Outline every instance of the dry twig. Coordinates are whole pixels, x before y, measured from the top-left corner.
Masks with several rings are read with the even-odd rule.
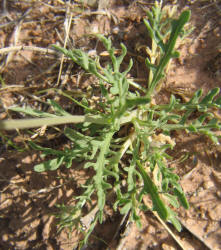
[[[64,24],[65,31],[65,35],[64,48],[66,48],[67,43],[69,35],[71,25],[72,21],[72,12],[70,15],[70,7],[67,7],[66,16]],[[62,71],[63,67],[64,59],[65,57],[62,53],[60,68],[59,67],[59,72],[57,81],[56,86],[58,86],[60,81]]]

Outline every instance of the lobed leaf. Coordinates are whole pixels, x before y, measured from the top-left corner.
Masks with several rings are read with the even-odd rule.
[[[56,170],[60,167],[64,160],[64,156],[57,158],[43,162],[43,163],[35,165],[34,170],[37,172],[51,171]]]

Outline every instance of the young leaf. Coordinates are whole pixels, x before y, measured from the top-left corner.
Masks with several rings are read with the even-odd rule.
[[[142,176],[144,183],[144,190],[151,195],[151,197],[153,204],[153,210],[155,210],[163,220],[167,220],[169,215],[166,207],[162,200],[160,199],[159,194],[157,188],[148,175],[145,171],[143,167],[139,161],[137,159],[137,164],[139,168],[140,173]]]
[[[180,202],[185,209],[189,209],[189,204],[186,198],[184,193],[182,192],[184,191],[181,191],[176,188],[174,188],[174,193],[178,198]]]
[[[72,115],[70,114],[63,109],[60,105],[53,100],[49,99],[48,102],[53,108],[55,112],[56,116],[57,115],[63,116]]]
[[[220,90],[219,88],[215,88],[209,91],[209,92],[203,99],[200,103],[201,104],[205,104],[212,103],[212,102],[214,98],[220,91]]]
[[[13,107],[9,108],[9,109],[16,112],[20,112],[31,116],[38,117],[57,117],[56,115],[48,113],[38,110],[33,109],[30,107],[23,108],[19,107]]]
[[[64,160],[64,156],[50,160],[44,162],[35,166],[34,169],[37,172],[42,172],[50,170],[51,171],[58,169],[60,167]]]

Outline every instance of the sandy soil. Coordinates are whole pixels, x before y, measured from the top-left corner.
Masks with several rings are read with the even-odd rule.
[[[10,105],[27,105],[44,111],[51,110],[46,103],[46,99],[54,99],[68,111],[74,114],[81,112],[73,103],[63,97],[56,95],[52,88],[59,88],[71,91],[77,95],[83,91],[89,99],[94,95],[87,87],[93,83],[96,92],[96,83],[93,77],[86,75],[80,68],[64,59],[60,77],[59,72],[62,59],[55,53],[46,50],[52,44],[64,45],[67,36],[67,46],[81,48],[92,53],[101,53],[103,47],[90,34],[97,32],[111,37],[115,46],[119,47],[120,42],[125,43],[135,63],[131,75],[141,80],[141,85],[147,76],[147,71],[142,65],[144,51],[136,48],[149,42],[142,18],[146,16],[145,10],[152,6],[146,1],[98,1],[87,0],[83,6],[78,0],[66,3],[60,0],[44,1],[1,1],[0,31],[0,119],[13,118],[22,118],[22,116],[7,110]],[[57,228],[57,220],[55,215],[58,210],[56,204],[72,204],[74,195],[81,193],[82,180],[91,173],[83,171],[76,163],[71,169],[62,168],[57,171],[46,173],[35,173],[32,166],[41,161],[39,154],[28,148],[27,141],[35,134],[32,140],[44,146],[62,149],[69,143],[62,133],[62,126],[55,128],[49,128],[41,135],[38,130],[24,131],[1,132],[0,139],[0,249],[77,249],[79,241],[83,236],[74,230],[71,234],[65,229],[59,232]],[[181,182],[191,206],[189,210],[177,210],[178,216],[183,226],[182,233],[177,233],[171,225],[167,225],[176,239],[180,241],[184,249],[221,249],[221,148],[215,146],[204,137],[177,132],[173,135],[176,141],[176,146],[170,166],[174,167],[181,178]],[[186,6],[192,10],[191,23],[196,28],[179,48],[182,56],[172,64],[167,77],[157,98],[163,101],[171,92],[182,98],[188,98],[196,90],[200,88],[206,91],[214,87],[221,87],[221,4],[210,1],[199,1],[167,1],[167,5],[173,5],[177,2],[178,12]],[[117,213],[112,211],[111,205],[105,206],[106,222],[102,225],[98,225],[84,249],[161,249],[165,250],[180,249],[180,247],[165,227],[151,211],[141,214],[143,227],[141,230]],[[183,163],[179,160],[186,154],[190,155]],[[67,23],[71,18],[72,22],[68,30]],[[3,51],[7,47],[16,48]]]

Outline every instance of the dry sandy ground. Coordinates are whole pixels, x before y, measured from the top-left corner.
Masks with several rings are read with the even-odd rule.
[[[1,101],[0,112],[0,119],[21,117],[14,113],[6,111],[10,105],[28,105],[45,111],[49,108],[45,104],[47,99],[51,98],[57,101],[67,110],[75,114],[81,112],[69,100],[55,95],[53,88],[65,89],[77,95],[84,91],[87,97],[92,98],[91,93],[87,92],[87,87],[95,82],[92,77],[85,76],[82,69],[64,60],[60,76],[59,71],[62,59],[55,54],[51,54],[45,49],[56,43],[63,46],[68,34],[67,46],[81,48],[92,53],[102,49],[95,39],[88,34],[98,32],[112,37],[113,43],[118,47],[120,42],[124,42],[135,62],[134,68],[131,74],[142,81],[147,75],[145,68],[141,66],[143,50],[136,50],[141,45],[145,45],[148,38],[142,19],[146,15],[144,10],[152,6],[146,1],[85,1],[84,6],[78,1],[73,1],[66,4],[62,0],[45,1],[1,1],[0,32],[0,72],[1,80],[0,97]],[[15,131],[11,132],[1,132],[0,153],[0,249],[62,249],[67,250],[77,248],[79,239],[83,236],[75,231],[69,235],[67,229],[58,232],[54,215],[57,211],[56,204],[71,204],[74,195],[79,194],[81,180],[91,174],[75,168],[67,169],[63,168],[54,172],[40,174],[33,171],[33,166],[41,160],[38,154],[30,150],[21,151],[27,146],[26,142],[32,136],[26,131]],[[173,166],[181,178],[181,182],[191,206],[188,211],[181,210],[177,211],[183,226],[183,230],[179,235],[170,224],[168,226],[185,249],[221,249],[221,155],[220,150],[203,137],[181,133],[175,133],[174,137],[176,141]],[[182,56],[172,64],[166,80],[157,98],[164,100],[170,92],[182,98],[187,98],[196,90],[200,88],[207,90],[221,85],[221,8],[218,2],[212,1],[167,1],[171,5],[178,4],[178,11],[188,5],[192,12],[191,23],[196,28],[183,45],[178,46]],[[150,212],[141,215],[143,227],[140,231],[134,224],[125,222],[121,228],[122,216],[112,211],[111,206],[105,206],[106,220],[104,224],[97,226],[88,244],[84,249],[162,249],[166,250],[181,249],[163,224]],[[62,135],[62,129],[49,128],[44,136],[37,135],[34,141],[42,145],[61,149],[70,142]],[[29,45],[22,50],[18,48],[8,50],[3,55],[3,48]],[[182,163],[179,159],[186,154],[190,156]],[[66,25],[69,20],[72,20],[70,28]]]

